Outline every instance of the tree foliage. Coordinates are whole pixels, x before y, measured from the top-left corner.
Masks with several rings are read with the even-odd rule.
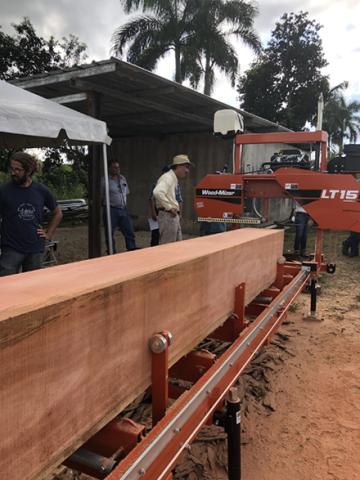
[[[344,140],[348,140],[352,143],[356,142],[360,133],[360,102],[354,101],[347,102],[344,96],[344,92],[348,86],[348,82],[343,82],[330,90],[325,100],[323,119],[323,129],[327,131],[329,135],[329,145],[336,148],[342,154]]]
[[[190,14],[187,0],[120,0],[127,14],[141,7],[144,14],[136,17],[124,25],[120,26],[114,33],[112,38],[114,54],[121,56],[124,52],[126,46],[130,44],[127,55],[127,60],[149,70],[154,70],[158,62],[168,51],[174,51],[175,57],[175,80],[180,83],[183,79],[183,75],[181,71],[181,53],[190,28]]]
[[[80,42],[76,36],[70,34],[69,38],[63,37],[60,41],[51,37],[47,40],[37,34],[30,20],[26,17],[18,24],[12,24],[16,34],[12,36],[0,30],[0,78],[7,80],[25,77],[32,75],[74,66],[82,62],[86,59],[86,45]]]
[[[126,12],[130,13],[138,8],[142,9],[143,14],[134,18],[114,32],[113,39],[113,50],[116,55],[123,55],[128,45],[127,60],[150,70],[154,69],[161,58],[170,51],[174,51],[175,63],[175,80],[180,83],[187,78],[196,89],[203,78],[204,81],[204,93],[210,95],[214,81],[214,68],[217,67],[229,77],[233,85],[238,71],[238,55],[230,41],[230,37],[239,38],[258,53],[260,49],[260,41],[253,28],[253,23],[257,10],[252,3],[241,0],[121,0]]]
[[[280,123],[294,130],[299,130],[303,129],[307,121],[311,121],[317,109],[317,100],[322,91],[326,96],[329,90],[328,78],[320,72],[327,64],[323,51],[321,39],[319,33],[321,26],[313,20],[311,20],[306,12],[301,12],[297,14],[293,13],[283,15],[273,31],[269,43],[261,55],[251,66],[245,75],[241,77],[238,89],[240,95],[242,108],[272,121]]]
[[[242,40],[244,44],[259,53],[261,49],[261,43],[252,26],[258,9],[251,3],[240,0],[194,0],[191,2],[193,17],[191,26],[192,30],[185,44],[183,55],[183,68],[184,76],[189,79],[193,87],[197,88],[200,80],[204,79],[204,93],[210,96],[215,78],[214,68],[216,67],[228,76],[234,87],[238,71],[238,54],[231,42],[231,38],[236,38]]]
[[[64,147],[55,148],[48,148],[43,151],[44,157],[43,161],[37,160],[41,166],[39,171],[33,178],[45,184],[55,195],[59,199],[87,197],[88,187],[88,160],[86,147]],[[8,172],[10,155],[16,150],[0,149],[0,184],[9,180]]]
[[[15,32],[13,36],[6,34],[0,29],[0,78],[7,80],[26,77],[30,75],[45,73],[55,70],[72,67],[81,63],[86,59],[86,45],[73,35],[57,40],[52,37],[47,40],[38,35],[28,18],[24,18],[20,23],[12,25]],[[87,170],[86,151],[80,147],[47,148],[44,153],[44,160],[41,171],[37,176],[38,180],[43,182],[60,198],[68,198],[81,196],[86,196],[87,188]],[[0,149],[0,183],[8,179],[7,171],[12,150]]]
[[[44,152],[44,157],[38,179],[45,184],[55,195],[59,199],[88,197],[88,167],[89,163],[88,154],[88,148],[79,146],[62,146],[57,148],[47,148]]]

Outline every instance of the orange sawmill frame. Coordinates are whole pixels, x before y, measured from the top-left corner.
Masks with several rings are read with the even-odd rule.
[[[135,479],[154,480],[169,479],[179,456],[184,449],[188,449],[197,432],[210,419],[217,408],[222,405],[227,393],[259,349],[267,342],[279,327],[286,316],[288,308],[311,278],[311,268],[294,262],[279,263],[277,278],[273,286],[259,295],[268,297],[269,303],[256,305],[260,312],[250,324],[245,321],[246,309],[250,312],[252,304],[245,308],[242,298],[246,286],[242,284],[236,297],[234,312],[223,326],[215,331],[213,337],[226,339],[234,341],[226,352],[209,367],[194,385],[179,398],[169,409],[163,408],[161,419],[157,418],[157,423],[147,436],[127,455],[105,480],[131,480]],[[155,411],[158,416],[162,407],[168,404],[167,391],[162,387],[167,381],[168,374],[167,355],[153,353],[154,365],[160,366],[153,375],[153,393],[160,386],[156,402]],[[172,347],[167,343],[165,351]]]

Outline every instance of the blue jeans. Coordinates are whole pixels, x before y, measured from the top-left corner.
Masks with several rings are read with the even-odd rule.
[[[0,259],[0,277],[15,274],[21,272],[25,272],[39,269],[42,267],[43,257],[43,253],[34,253],[30,254],[18,252],[7,247],[3,247],[1,252]]]
[[[116,254],[116,250],[115,233],[118,228],[123,235],[125,239],[126,248],[128,251],[136,249],[135,236],[132,224],[130,217],[126,208],[125,209],[110,207],[111,227],[111,234],[112,236],[113,250]],[[105,228],[105,235],[107,247],[109,253],[109,246],[107,229],[106,214],[106,208],[103,212],[103,217]]]
[[[359,255],[359,253],[360,233],[354,232],[351,231],[349,236],[343,243],[342,254],[347,255],[354,257]]]
[[[301,254],[305,253],[307,241],[307,226],[309,219],[309,214],[302,212],[296,212],[295,217],[295,223],[296,231],[294,245],[294,251],[300,251]]]
[[[222,233],[226,231],[226,224],[222,222],[200,222],[200,236],[205,236],[217,233]]]

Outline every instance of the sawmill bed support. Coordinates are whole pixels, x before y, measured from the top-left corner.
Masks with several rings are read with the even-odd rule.
[[[316,315],[317,299],[317,283],[316,278],[312,278],[311,281],[310,287],[311,303],[310,313],[312,316]]]
[[[128,418],[116,418],[103,427],[97,434],[92,437],[79,449],[64,462],[64,465],[98,479],[104,479],[113,469],[141,440],[144,436],[145,432],[145,426],[134,421]]]
[[[145,480],[165,480],[170,473],[183,449],[188,446],[200,428],[220,405],[229,389],[233,386],[239,376],[265,341],[270,336],[277,330],[285,316],[288,308],[291,303],[302,290],[310,276],[310,267],[303,267],[288,285],[283,285],[283,289],[278,295],[256,319],[240,333],[238,337],[228,349],[202,376],[191,389],[184,393],[152,430],[106,478],[108,480],[137,480],[141,478]],[[169,374],[165,373],[163,381],[167,380]],[[281,269],[285,275],[285,269]]]
[[[151,388],[152,402],[152,425],[155,426],[161,419],[165,415],[168,404],[168,380],[169,358],[169,347],[172,341],[172,336],[170,332],[164,331],[152,336],[149,342],[149,346],[151,353],[151,366],[152,384]]]
[[[239,335],[247,325],[248,323],[245,317],[245,283],[242,283],[235,288],[235,292],[234,311],[224,323],[224,324],[217,328],[210,336],[211,338],[229,342],[233,342]]]
[[[229,392],[229,397],[226,404],[226,417],[225,430],[227,434],[228,444],[228,476],[229,480],[241,480],[241,402],[236,389],[231,388]]]
[[[152,363],[152,383],[151,387],[152,405],[152,423],[153,427],[166,416],[169,398],[177,399],[187,390],[191,396],[195,384],[210,370],[218,367],[216,355],[204,349],[190,351],[169,369],[169,351],[172,341],[171,332],[163,331],[152,336],[149,341]],[[126,417],[111,422],[87,442],[64,463],[69,466],[100,479],[106,478],[122,459],[134,449],[144,436],[145,426],[134,422]],[[245,308],[245,283],[241,283],[235,290],[234,313],[208,337],[232,343],[240,340],[250,329],[246,315],[265,316],[278,304],[277,315],[282,321],[286,315],[286,308],[283,301],[279,302],[280,289],[272,286],[262,291],[256,299]],[[230,387],[230,394],[226,402],[226,413],[218,413],[225,405],[224,395],[202,423],[213,424],[215,412],[216,418],[222,418],[221,423],[228,435],[229,480],[241,479],[240,432],[240,401],[235,394],[235,390]],[[283,292],[288,290],[286,278],[291,271],[291,282],[295,276],[304,275],[298,262],[279,263],[276,284],[283,284]],[[264,337],[263,344],[266,346],[280,324],[279,319],[270,332]],[[185,387],[172,384],[170,380],[188,382],[191,386]],[[295,293],[288,302],[289,303],[302,288],[297,288]],[[310,266],[305,267],[307,272],[311,270]],[[316,281],[312,278],[311,285]],[[253,324],[259,319],[253,319]],[[285,277],[283,282],[281,276]]]

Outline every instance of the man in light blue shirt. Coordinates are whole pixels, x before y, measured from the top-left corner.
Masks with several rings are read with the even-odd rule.
[[[112,161],[109,167],[109,189],[110,207],[111,227],[113,247],[114,254],[116,253],[115,232],[118,228],[121,231],[125,239],[126,249],[129,251],[136,249],[135,235],[131,219],[127,209],[127,196],[130,192],[126,179],[123,175],[120,174],[120,167],[118,161]],[[109,250],[107,230],[105,227],[105,233],[108,251]],[[103,216],[104,218],[104,225],[106,225],[106,209],[104,208]],[[103,198],[105,197],[104,186],[104,181],[102,188]]]

